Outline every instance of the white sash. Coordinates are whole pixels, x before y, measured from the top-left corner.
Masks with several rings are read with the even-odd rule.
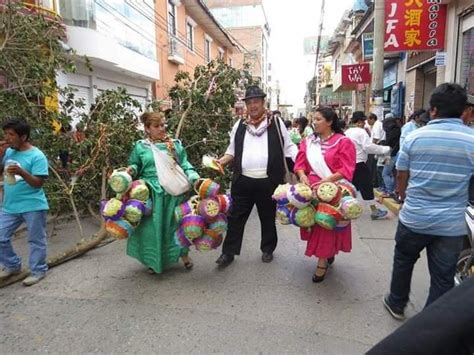
[[[173,196],[178,196],[183,194],[189,190],[191,186],[187,177],[180,165],[170,156],[159,149],[148,139],[141,141],[144,145],[152,150],[158,180],[160,184],[166,192]]]
[[[314,174],[318,176],[322,179],[326,178],[333,174],[326,162],[322,153],[321,142],[320,138],[308,138],[307,141],[307,149],[306,153],[307,159],[309,163]]]

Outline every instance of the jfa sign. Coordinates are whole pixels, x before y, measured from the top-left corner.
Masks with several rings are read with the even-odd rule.
[[[370,83],[371,79],[370,68],[369,63],[360,63],[362,64],[346,65],[342,65],[342,85],[357,84],[361,84]]]
[[[431,50],[438,50],[444,47],[447,10],[447,5],[441,4],[442,0],[385,0],[385,42],[384,49],[388,52]]]

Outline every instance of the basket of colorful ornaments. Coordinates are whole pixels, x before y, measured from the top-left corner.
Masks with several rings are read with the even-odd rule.
[[[342,230],[346,228],[350,225],[350,221],[359,218],[363,212],[361,203],[356,199],[356,189],[352,184],[346,181],[336,182],[337,183],[327,182],[315,185],[313,188],[301,183],[293,185],[287,184],[278,186],[274,192],[273,197],[277,204],[276,217],[280,224],[287,225],[294,225],[303,228],[310,228],[316,225],[329,230]]]
[[[130,235],[139,224],[143,216],[147,216],[151,214],[152,210],[152,201],[150,197],[150,192],[145,182],[141,180],[134,180],[123,167],[114,171],[109,178],[108,182],[111,189],[116,196],[107,201],[101,201],[101,214],[105,221],[105,227],[108,234],[117,239],[127,239]]]
[[[206,251],[215,249],[220,246],[227,231],[227,216],[229,213],[232,205],[232,201],[230,195],[219,193],[220,186],[211,179],[201,179],[195,184],[195,189],[197,194],[182,204],[176,207],[175,212],[175,216],[176,220],[179,224],[176,234],[176,240],[181,247],[189,247],[194,245],[197,250]]]

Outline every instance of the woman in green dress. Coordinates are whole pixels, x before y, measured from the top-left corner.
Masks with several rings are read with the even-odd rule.
[[[181,258],[186,269],[191,269],[193,265],[188,255],[189,249],[180,247],[175,238],[175,234],[178,224],[175,220],[174,215],[175,208],[184,201],[184,195],[174,196],[168,193],[160,183],[155,165],[155,156],[151,143],[161,151],[167,153],[177,162],[184,172],[192,186],[200,177],[188,160],[186,152],[180,141],[171,139],[166,133],[165,116],[161,113],[151,112],[143,114],[141,118],[149,139],[136,142],[130,156],[128,170],[134,178],[144,180],[149,187],[153,204],[153,210],[152,215],[144,218],[128,240],[127,247],[127,254],[138,260],[147,267],[151,273],[160,273],[169,266],[177,262]]]

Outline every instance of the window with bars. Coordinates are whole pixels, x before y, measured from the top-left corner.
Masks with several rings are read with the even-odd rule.
[[[211,41],[210,39],[206,37],[205,40],[205,56],[206,62],[210,62],[211,60]]]
[[[192,24],[188,22],[187,21],[186,28],[187,42],[187,46],[189,50],[194,51],[194,28]]]

